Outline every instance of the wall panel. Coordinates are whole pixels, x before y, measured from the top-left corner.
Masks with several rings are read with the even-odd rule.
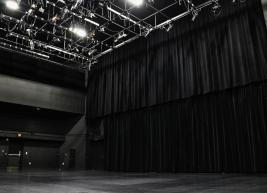
[[[84,113],[85,95],[81,91],[73,90],[69,89],[38,82],[23,79],[0,74],[0,101],[3,102],[18,104],[48,109],[67,112],[82,114]]]

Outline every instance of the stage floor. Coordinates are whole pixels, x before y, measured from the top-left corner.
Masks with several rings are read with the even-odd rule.
[[[61,173],[57,172],[33,172],[29,173],[25,172],[21,173],[0,173],[0,193],[267,193],[267,175],[232,175],[198,174],[158,174],[154,173],[146,174],[121,174],[98,172],[89,172],[65,172]]]

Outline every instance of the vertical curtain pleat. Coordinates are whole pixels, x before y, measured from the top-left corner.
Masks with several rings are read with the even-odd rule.
[[[129,45],[115,51],[101,60],[92,70],[89,75],[88,90],[88,116],[91,118],[99,117],[160,104],[197,95],[223,90],[229,88],[245,85],[257,81],[263,80],[267,78],[267,43],[266,28],[261,5],[259,0],[248,0],[244,3],[239,5],[233,5],[230,1],[226,1],[222,15],[216,18],[207,11],[203,11],[196,22],[191,22],[189,17],[177,22],[173,29],[168,33],[162,30],[153,32],[147,39],[141,38]]]
[[[100,119],[104,122],[105,134],[105,168],[113,171],[156,172],[267,172],[267,130],[266,126],[267,94],[267,54],[267,37],[266,28],[259,0],[248,0],[240,6],[233,6],[230,1],[225,1],[226,6],[221,17],[214,18],[208,13],[201,14],[196,22],[192,23],[189,18],[178,22],[169,33],[158,31],[150,35],[148,39],[140,39],[127,46],[117,50],[105,58],[89,73],[87,113],[88,120]]]
[[[117,171],[133,171],[146,172],[150,171],[167,172],[267,172],[267,158],[266,154],[267,150],[266,114],[267,106],[267,83],[260,83],[249,85],[245,87],[226,91],[219,93],[196,97],[159,106],[121,114],[103,118],[105,130],[106,162],[106,169]]]

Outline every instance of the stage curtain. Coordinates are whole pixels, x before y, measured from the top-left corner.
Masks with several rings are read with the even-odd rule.
[[[227,90],[222,92],[200,96],[167,104],[143,109],[136,111],[114,115],[102,119],[105,130],[105,163],[106,169],[111,171],[158,172],[267,172],[267,106],[267,83],[260,82],[240,88]]]
[[[267,97],[267,34],[260,0],[248,0],[243,3],[232,4],[232,1],[219,1],[225,4],[222,16],[214,18],[210,11],[203,10],[195,22],[190,21],[191,17],[178,21],[170,32],[158,31],[153,33],[146,39],[142,38],[123,48],[116,50],[109,55],[101,59],[99,64],[95,65],[89,73],[88,84],[87,114],[88,124],[97,121],[93,130],[104,129],[104,138],[96,138],[105,143],[105,166],[107,170],[118,171],[151,172],[267,172],[267,129],[266,125]]]
[[[245,85],[249,83],[261,80],[266,79],[267,75],[267,58],[266,54],[267,46],[266,29],[261,4],[259,0],[248,0],[244,3],[237,3],[233,4],[232,1],[221,1],[225,5],[221,16],[215,18],[210,9],[203,9],[196,21],[192,23],[190,15],[174,24],[174,28],[169,32],[162,30],[156,31],[149,35],[147,39],[141,38],[129,45],[116,50],[109,55],[100,60],[92,69],[89,74],[88,83],[88,117],[92,118],[106,116],[115,113],[126,112],[130,110],[138,109],[190,97],[196,95],[204,94],[229,88]]]

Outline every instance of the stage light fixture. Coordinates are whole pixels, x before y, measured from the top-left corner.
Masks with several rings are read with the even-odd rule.
[[[146,30],[143,34],[144,37],[146,37],[150,34],[151,30]]]
[[[169,23],[167,27],[165,27],[165,28],[168,33],[173,27],[172,23]]]
[[[32,41],[34,40],[30,40],[29,45],[30,45],[30,49],[33,50],[34,50],[35,46],[34,42]]]
[[[60,43],[62,41],[57,37],[53,37],[52,42],[55,43]]]
[[[7,0],[5,3],[7,8],[13,10],[18,10],[19,9],[19,5],[18,1],[14,0]]]
[[[141,6],[143,4],[143,0],[126,0],[133,5],[137,6]]]
[[[22,134],[21,133],[17,133],[17,138],[22,138]]]
[[[83,38],[87,36],[87,32],[83,29],[79,27],[70,27],[69,30],[70,31],[72,32],[78,36],[82,38]]]

